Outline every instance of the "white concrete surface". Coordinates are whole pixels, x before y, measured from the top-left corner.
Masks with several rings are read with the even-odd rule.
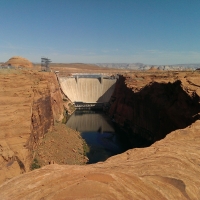
[[[94,103],[108,102],[114,90],[116,79],[103,79],[102,83],[100,83],[100,80],[96,78],[78,78],[77,82],[75,78],[62,77],[58,77],[61,87],[61,88],[66,96],[73,102],[77,102]]]

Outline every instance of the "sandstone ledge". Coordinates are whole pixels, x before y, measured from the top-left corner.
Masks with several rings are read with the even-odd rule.
[[[89,199],[182,199],[199,199],[200,193],[200,181],[199,177],[200,171],[200,139],[199,135],[200,121],[198,121],[185,129],[174,131],[164,139],[147,148],[130,150],[120,155],[114,156],[103,163],[99,163],[92,165],[83,166],[55,165],[50,165],[17,177],[11,180],[6,182],[0,186],[0,196],[4,199]]]

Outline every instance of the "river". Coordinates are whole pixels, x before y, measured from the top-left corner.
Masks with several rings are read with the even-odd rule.
[[[108,158],[112,156],[123,152],[127,149],[126,145],[121,142],[120,136],[115,130],[113,122],[101,111],[82,110],[78,110],[73,113],[73,114],[69,119],[66,124],[69,127],[80,132],[82,137],[86,142],[89,147],[87,154],[88,160],[89,158],[88,164],[104,161]]]

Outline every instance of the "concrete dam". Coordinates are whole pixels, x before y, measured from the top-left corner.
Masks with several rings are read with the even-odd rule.
[[[61,88],[64,94],[74,103],[76,107],[93,106],[91,105],[106,103],[109,101],[112,94],[114,90],[117,78],[118,77],[112,76],[108,76],[100,74],[75,74],[77,75],[67,76],[58,76],[58,79],[60,83]]]

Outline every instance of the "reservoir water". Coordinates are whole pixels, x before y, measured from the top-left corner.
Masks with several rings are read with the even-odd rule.
[[[68,120],[66,125],[71,128],[80,132],[82,137],[86,142],[89,147],[89,151],[87,152],[87,156],[89,160],[87,164],[99,162],[100,161],[104,161],[108,158],[112,156],[123,152],[127,150],[126,145],[121,142],[120,136],[115,130],[114,125],[108,117],[101,111],[82,110],[78,110],[73,113],[73,114]]]

